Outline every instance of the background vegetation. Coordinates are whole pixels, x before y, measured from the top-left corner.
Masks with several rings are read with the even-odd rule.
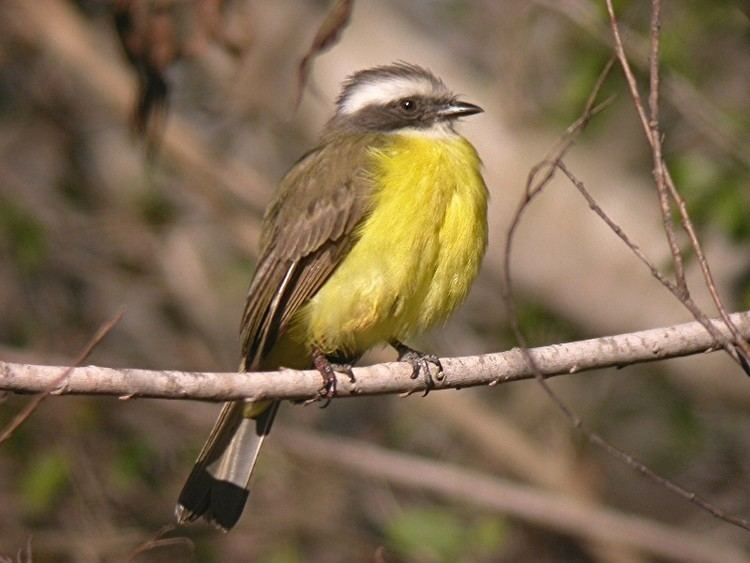
[[[166,79],[168,109],[154,113],[145,137],[132,131],[138,76],[151,71],[141,58],[131,65],[116,29],[115,12],[128,1],[7,0],[0,4],[0,359],[32,363],[64,363],[72,359],[97,327],[124,305],[127,315],[88,361],[101,365],[190,370],[233,371],[238,363],[237,327],[247,284],[251,278],[261,212],[281,174],[316,140],[342,78],[359,68],[400,59],[426,65],[487,112],[462,126],[483,157],[492,198],[490,250],[480,279],[467,303],[449,324],[415,344],[444,356],[499,351],[514,346],[500,296],[502,249],[511,215],[525,186],[526,174],[579,112],[612,48],[603,2],[584,0],[514,2],[487,0],[359,1],[338,45],[314,61],[303,103],[295,113],[296,68],[330,7],[328,1],[141,1],[139,14],[150,22],[152,63]],[[607,507],[742,550],[750,544],[747,534],[713,519],[583,441],[531,381],[491,389],[435,393],[423,399],[389,397],[334,401],[329,409],[285,405],[259,467],[249,505],[237,529],[225,536],[202,524],[176,532],[194,543],[162,546],[138,556],[141,561],[263,561],[276,563],[356,561],[640,561],[650,559],[632,548],[590,541],[391,480],[367,476],[313,451],[291,431],[304,428],[502,477],[590,508]],[[215,404],[69,397],[49,399],[0,450],[0,553],[13,557],[30,542],[35,561],[120,561],[171,520],[176,496],[217,411]],[[729,310],[750,309],[750,22],[744,2],[690,2],[665,2],[662,58],[664,152],[697,224]],[[598,432],[664,474],[735,513],[749,515],[750,383],[726,357],[718,355],[561,378],[551,383]],[[596,218],[571,186],[557,180],[528,214],[517,237],[513,266],[524,330],[535,345],[682,322],[691,318]],[[651,158],[618,68],[603,88],[616,99],[591,125],[570,155],[569,164],[609,212],[659,265],[668,260],[651,179]],[[640,79],[646,79],[649,2],[616,1],[629,52]],[[10,395],[0,404],[2,428],[29,399]],[[391,359],[391,351],[377,350],[364,361]]]

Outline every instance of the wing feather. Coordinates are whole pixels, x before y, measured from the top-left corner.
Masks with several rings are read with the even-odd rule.
[[[245,370],[254,370],[283,332],[294,315],[321,287],[341,262],[356,241],[352,234],[359,223],[366,217],[373,189],[372,175],[367,172],[372,149],[381,147],[386,140],[380,135],[352,135],[344,139],[331,141],[304,156],[282,180],[276,197],[264,217],[261,258],[249,290],[242,321],[241,335]]]

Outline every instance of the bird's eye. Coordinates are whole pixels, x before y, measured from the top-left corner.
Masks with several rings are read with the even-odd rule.
[[[407,98],[400,101],[400,106],[402,110],[409,112],[413,111],[416,107],[416,104],[414,100],[410,99]]]

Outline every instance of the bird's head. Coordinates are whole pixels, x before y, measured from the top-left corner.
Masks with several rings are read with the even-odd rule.
[[[329,128],[346,128],[382,132],[395,132],[408,131],[425,134],[453,134],[453,124],[457,118],[472,115],[484,111],[479,106],[459,100],[438,77],[422,67],[400,62],[394,64],[376,67],[360,71],[347,78],[337,101],[337,111],[329,124]]]

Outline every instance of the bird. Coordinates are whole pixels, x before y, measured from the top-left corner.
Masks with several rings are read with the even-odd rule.
[[[259,258],[249,288],[241,323],[242,354],[240,372],[280,369],[318,369],[322,376],[320,398],[329,400],[336,395],[336,372],[352,375],[351,367],[367,349],[386,343],[396,348],[399,361],[410,362],[414,379],[422,373],[428,390],[443,373],[438,357],[411,348],[406,342],[442,321],[464,300],[479,270],[487,245],[487,188],[482,176],[482,163],[474,146],[455,129],[458,119],[483,112],[480,106],[461,100],[435,74],[421,66],[401,61],[357,71],[344,80],[333,115],[324,127],[317,145],[303,155],[283,177],[263,218]],[[248,498],[250,477],[280,405],[277,400],[227,402],[224,406],[180,494],[175,514],[180,525],[202,517],[225,532],[237,524]]]

